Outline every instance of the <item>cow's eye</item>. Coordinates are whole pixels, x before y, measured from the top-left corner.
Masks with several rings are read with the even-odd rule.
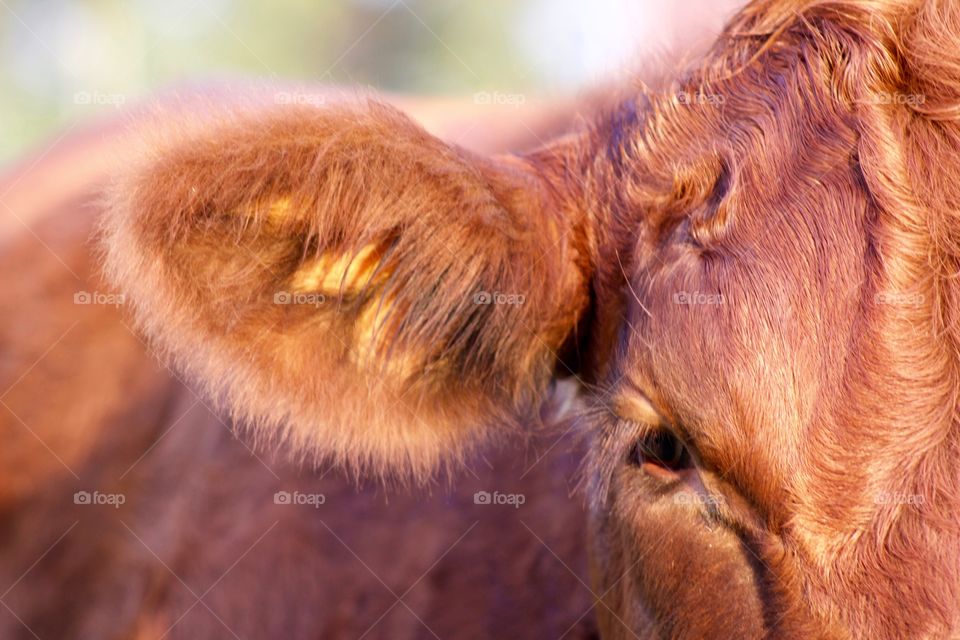
[[[629,462],[648,471],[675,474],[692,466],[692,460],[688,451],[681,441],[669,431],[664,429],[657,429],[645,435],[636,442],[630,454]]]

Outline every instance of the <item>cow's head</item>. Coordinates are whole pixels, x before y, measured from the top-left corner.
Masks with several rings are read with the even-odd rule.
[[[957,420],[960,327],[960,9],[954,2],[879,0],[868,2],[756,2],[736,17],[702,65],[676,82],[632,96],[590,130],[523,157],[482,158],[438,141],[390,108],[369,104],[260,113],[162,143],[116,185],[105,225],[108,270],[133,301],[143,329],[230,410],[268,438],[285,438],[304,456],[334,458],[360,471],[423,478],[485,440],[535,424],[553,378],[568,368],[589,383],[591,549],[602,627],[611,638],[647,634],[670,637],[922,637],[955,631],[960,593],[960,433]]]

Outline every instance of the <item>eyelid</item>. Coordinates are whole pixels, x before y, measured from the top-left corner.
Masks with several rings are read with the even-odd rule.
[[[612,406],[616,415],[633,422],[641,424],[653,425],[664,424],[667,422],[664,417],[644,395],[631,393],[629,394],[619,394],[613,399]]]

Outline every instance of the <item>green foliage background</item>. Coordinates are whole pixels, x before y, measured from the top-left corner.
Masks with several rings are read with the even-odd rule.
[[[513,0],[285,0],[255,2],[246,0],[0,0],[0,162],[4,164],[76,120],[114,108],[110,105],[78,103],[78,92],[120,96],[130,103],[154,90],[184,82],[241,77],[269,77],[315,82],[368,85],[384,90],[433,94],[466,94],[482,90],[516,91],[541,89],[551,84],[542,68],[531,64],[517,25],[528,19],[531,4]]]

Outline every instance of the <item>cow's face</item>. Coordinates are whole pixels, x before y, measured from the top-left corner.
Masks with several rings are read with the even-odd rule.
[[[847,573],[843,595],[821,579],[841,565],[858,544],[879,545],[872,527],[886,507],[877,502],[880,492],[902,486],[897,464],[911,449],[891,446],[887,419],[899,413],[905,422],[912,411],[898,406],[888,324],[910,309],[884,309],[880,295],[890,291],[878,252],[883,221],[858,156],[858,134],[844,107],[830,98],[826,67],[811,59],[809,73],[798,74],[784,53],[782,69],[750,68],[728,81],[711,82],[702,75],[634,103],[611,120],[608,153],[614,171],[604,212],[611,224],[632,230],[611,240],[628,284],[608,304],[623,304],[615,329],[616,340],[602,358],[601,393],[586,419],[595,434],[592,456],[593,547],[601,618],[611,637],[630,637],[625,628],[651,627],[667,637],[755,637],[774,627],[778,636],[825,637],[845,614],[838,605],[869,586]],[[892,592],[915,588],[909,581],[883,585]],[[600,283],[601,304],[609,295]],[[906,302],[910,289],[896,292]]]
[[[107,269],[132,300],[143,329],[231,411],[256,427],[284,435],[302,456],[330,457],[364,471],[422,479],[480,442],[536,421],[554,375],[572,370],[585,385],[592,565],[601,621],[609,637],[757,637],[897,637],[944,633],[956,620],[958,557],[957,306],[960,70],[957,7],[893,2],[817,2],[800,12],[776,2],[754,4],[738,16],[701,68],[662,88],[630,97],[593,128],[526,157],[484,159],[439,142],[389,108],[365,104],[259,113],[157,144],[115,187],[105,225]]]
[[[631,101],[608,121],[603,141],[609,163],[592,174],[605,198],[599,208],[618,267],[596,283],[599,305],[623,305],[599,349],[599,395],[586,419],[594,435],[591,457],[592,551],[602,627],[610,637],[632,637],[628,629],[648,629],[658,637],[911,637],[943,634],[955,624],[958,583],[956,368],[949,335],[936,329],[950,286],[943,281],[957,266],[937,245],[935,217],[946,185],[922,183],[934,173],[945,137],[958,154],[959,129],[933,134],[920,106],[933,98],[917,89],[924,84],[893,64],[893,26],[853,5],[830,5],[786,18],[761,5],[742,15],[703,67],[667,89]],[[628,282],[624,296],[617,275]]]

